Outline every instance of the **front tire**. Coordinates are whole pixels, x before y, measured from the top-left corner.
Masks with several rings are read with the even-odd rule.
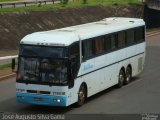
[[[78,97],[78,99],[77,106],[81,106],[85,103],[87,95],[86,92],[87,94],[86,88],[84,84],[82,84],[79,90]]]

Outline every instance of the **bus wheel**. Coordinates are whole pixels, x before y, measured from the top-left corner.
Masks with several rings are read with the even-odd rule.
[[[78,97],[78,99],[77,106],[81,106],[85,103],[86,97],[86,88],[84,84],[82,84],[79,90]]]
[[[132,72],[131,67],[128,66],[126,70],[126,77],[124,82],[125,84],[129,84],[129,83],[131,80],[132,76]]]
[[[121,88],[123,86],[125,78],[125,73],[123,69],[121,69],[119,73],[118,83],[117,87],[118,85],[118,88]]]

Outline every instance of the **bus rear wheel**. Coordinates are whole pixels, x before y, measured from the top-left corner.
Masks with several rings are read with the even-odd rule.
[[[121,88],[123,86],[125,78],[125,73],[123,69],[121,69],[119,73],[118,83],[117,87],[118,85],[118,88]]]
[[[86,95],[86,91],[87,93],[86,88],[84,84],[82,84],[79,90],[78,97],[77,107],[78,106],[82,106],[85,102],[87,96]]]
[[[131,67],[128,66],[126,70],[126,77],[124,82],[126,83],[124,84],[129,84],[129,83],[131,80],[132,76],[132,72]]]

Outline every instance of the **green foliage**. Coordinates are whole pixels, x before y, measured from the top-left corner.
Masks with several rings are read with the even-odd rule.
[[[66,4],[64,5],[68,4],[69,0],[61,0],[63,4]]]
[[[87,0],[83,0],[83,4],[87,4]]]
[[[16,12],[33,11],[45,11],[59,9],[76,8],[84,7],[89,6],[108,6],[117,5],[121,6],[132,4],[132,5],[135,4],[141,4],[143,3],[139,1],[141,0],[74,0],[70,2],[68,1],[70,0],[62,0],[61,3],[52,4],[39,6],[39,7],[36,5],[24,7],[8,8],[0,8],[0,12]],[[86,4],[82,4],[82,2],[84,3],[88,3]]]
[[[4,64],[0,65],[0,70],[6,69],[9,68],[11,69],[12,63],[7,63],[9,64]],[[15,65],[18,65],[18,62],[16,62]]]
[[[11,64],[3,64],[5,65],[0,65],[0,70],[8,68],[11,68]]]
[[[9,2],[16,1],[20,1],[18,0],[0,0],[0,2]]]
[[[160,31],[160,27],[156,28],[154,28],[146,29],[146,33],[147,32],[153,33],[158,31],[159,33]]]

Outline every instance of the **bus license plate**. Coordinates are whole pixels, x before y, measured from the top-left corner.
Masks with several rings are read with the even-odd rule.
[[[36,101],[42,101],[44,99],[36,97],[33,99]]]

